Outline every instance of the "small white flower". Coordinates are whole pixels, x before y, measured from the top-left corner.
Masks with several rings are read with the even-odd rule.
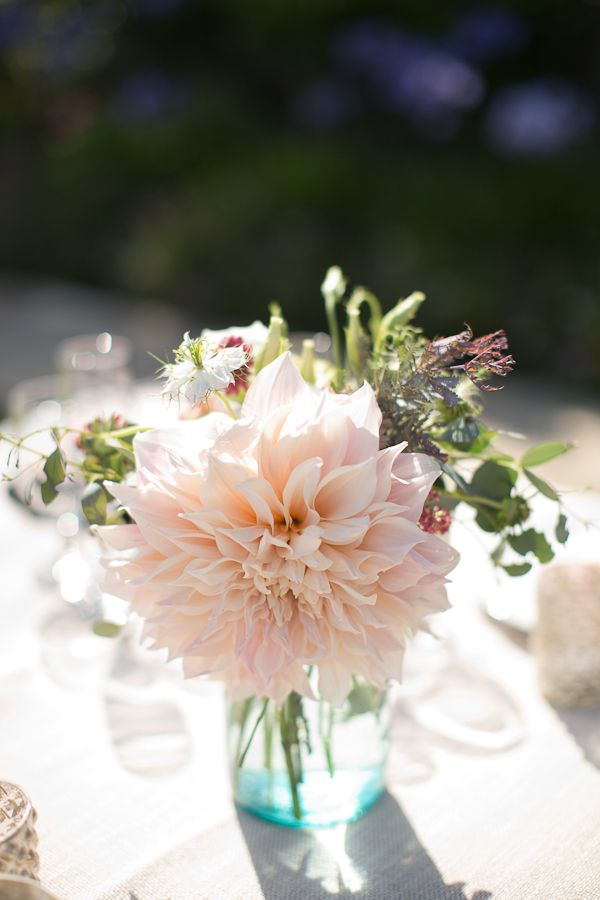
[[[201,336],[212,344],[221,344],[231,337],[241,338],[244,343],[252,348],[252,355],[256,356],[266,342],[268,332],[268,328],[261,321],[257,320],[247,326],[234,326],[226,329],[216,330],[204,329]]]
[[[208,342],[205,338],[192,339],[187,331],[182,342],[175,352],[175,362],[164,366],[160,375],[166,380],[162,393],[175,398],[185,397],[189,402],[195,405],[201,402],[212,391],[225,391],[235,380],[235,373],[247,364],[247,356],[243,347],[220,347]]]

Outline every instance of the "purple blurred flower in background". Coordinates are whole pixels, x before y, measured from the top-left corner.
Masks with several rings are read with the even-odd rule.
[[[31,4],[23,0],[8,0],[8,2],[0,3],[0,49],[7,50],[19,45],[30,33],[34,19]]]
[[[190,94],[179,80],[170,74],[156,68],[147,68],[135,71],[128,75],[118,84],[112,97],[111,106],[116,117],[125,121],[137,121],[152,120],[166,117],[181,110],[185,104]]]
[[[593,100],[585,91],[565,81],[549,78],[511,86],[501,89],[494,95],[486,114],[485,127],[488,138],[494,147],[503,153],[528,156],[549,156],[559,153],[584,140],[595,126],[597,115]]]
[[[292,117],[298,124],[318,129],[335,128],[354,118],[359,111],[359,102],[357,96],[347,87],[334,81],[324,79],[307,84],[298,92],[293,100],[291,110]]]
[[[407,56],[391,75],[389,82],[386,86],[389,102],[404,111],[418,112],[419,108],[430,109],[466,110],[476,107],[483,99],[485,87],[481,74],[475,69],[456,56],[441,50],[424,48]]]
[[[478,106],[485,95],[485,84],[481,71],[434,40],[415,36],[398,28],[369,22],[355,24],[344,29],[333,39],[332,54],[335,62],[342,72],[362,82],[380,103],[393,111],[407,116],[420,130],[424,130],[434,137],[446,138],[453,136],[460,127],[463,113]]]
[[[56,80],[64,79],[95,67],[110,55],[112,44],[111,30],[118,19],[119,13],[116,5],[106,2],[91,4],[45,4],[28,0],[4,3],[0,2],[0,48],[10,53],[13,62],[35,75]]]
[[[492,61],[497,58],[517,53],[527,46],[531,38],[531,27],[514,11],[504,7],[481,6],[466,11],[458,15],[450,31],[450,44],[461,56],[480,64]]]

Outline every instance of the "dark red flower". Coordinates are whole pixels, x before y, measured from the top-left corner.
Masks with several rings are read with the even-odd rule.
[[[431,491],[425,503],[419,522],[419,524],[422,530],[431,534],[437,534],[442,535],[447,533],[451,524],[451,518],[450,511],[442,505],[440,494],[436,491]]]
[[[249,376],[254,362],[252,354],[252,347],[246,343],[238,336],[232,335],[225,338],[220,342],[219,346],[224,348],[233,347],[242,347],[246,354],[247,361],[245,365],[233,373],[234,377],[234,382],[228,386],[226,393],[229,395],[235,395],[241,390],[246,390],[248,385]]]

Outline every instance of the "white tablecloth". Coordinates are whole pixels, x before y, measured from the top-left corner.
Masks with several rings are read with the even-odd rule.
[[[532,659],[525,649],[489,622],[473,607],[475,560],[464,565],[454,587],[455,610],[445,615],[450,638],[440,645],[440,657],[424,655],[441,669],[436,680],[474,696],[479,713],[488,701],[490,735],[501,717],[513,718],[514,742],[502,751],[474,747],[427,730],[406,713],[411,684],[399,695],[389,773],[389,791],[373,810],[348,828],[311,832],[284,829],[236,812],[230,800],[225,768],[221,693],[215,685],[182,686],[172,676],[109,698],[102,687],[88,691],[59,687],[39,661],[36,635],[43,619],[58,608],[52,589],[41,587],[36,573],[56,550],[51,525],[19,508],[2,492],[0,497],[2,594],[0,602],[0,778],[15,781],[28,791],[38,811],[42,882],[62,900],[303,900],[331,897],[416,900],[596,900],[600,895],[600,712],[558,712],[540,699]],[[166,720],[173,734],[169,767],[151,774],[134,771],[126,754],[134,752],[136,730],[151,736],[153,719]]]

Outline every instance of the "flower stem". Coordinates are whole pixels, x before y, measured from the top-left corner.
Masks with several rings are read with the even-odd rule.
[[[273,736],[274,729],[273,714],[273,710],[269,704],[266,710],[265,716],[264,733],[264,761],[265,767],[270,773],[272,766]]]
[[[337,298],[332,294],[325,297],[325,307],[327,320],[332,342],[333,361],[336,368],[336,383],[340,382],[342,375],[343,360],[341,334],[337,316]]]
[[[459,492],[450,492],[440,491],[440,496],[444,498],[468,503],[472,505],[482,505],[497,509],[502,509],[502,503],[491,499],[475,495],[472,495]]]
[[[325,705],[321,699],[319,711],[319,729],[328,770],[330,777],[333,778],[335,771],[332,749],[332,736],[334,721],[334,712],[332,707],[330,707],[326,732],[324,728],[323,716]]]
[[[261,722],[266,713],[269,702],[268,698],[264,700],[263,705],[254,725],[244,749],[238,758],[238,768],[242,768],[247,754]]]
[[[239,761],[242,750],[245,728],[249,713],[253,702],[253,698],[248,698],[243,701],[241,709],[240,722],[235,755],[234,759]],[[239,771],[239,765],[236,765],[232,775],[233,780],[237,782],[237,778]]]
[[[227,397],[225,393],[218,391],[217,395],[226,407],[227,411],[231,417],[235,420],[237,420],[237,416],[230,402]]]
[[[286,709],[287,701],[281,706],[280,713],[280,733],[282,746],[284,753],[292,798],[294,816],[297,820],[301,819],[302,815],[298,790],[298,779],[294,764],[292,752],[292,737],[291,733],[293,723],[288,720]]]

